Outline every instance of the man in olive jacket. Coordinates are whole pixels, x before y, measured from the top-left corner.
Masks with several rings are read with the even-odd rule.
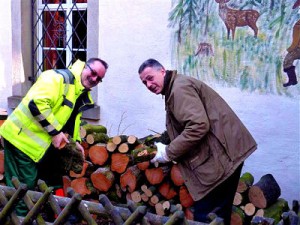
[[[207,214],[213,211],[219,216],[224,219],[225,224],[230,224],[231,209],[235,192],[238,184],[244,160],[257,149],[257,144],[249,132],[237,116],[225,101],[212,89],[204,83],[188,76],[180,75],[175,71],[167,71],[156,59],[147,59],[140,67],[138,72],[142,81],[150,91],[156,94],[161,94],[165,96],[166,123],[167,131],[171,141],[168,146],[158,143],[156,144],[158,149],[155,158],[150,161],[164,163],[171,161],[177,162],[188,189],[195,202],[194,207],[195,208],[194,217],[196,221],[207,222]]]

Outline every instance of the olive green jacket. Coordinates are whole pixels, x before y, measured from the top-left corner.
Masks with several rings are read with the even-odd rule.
[[[229,106],[217,93],[204,83],[188,76],[180,75],[175,71],[167,71],[163,92],[165,96],[166,120],[167,131],[170,137],[171,141],[166,150],[168,157],[172,160],[177,162],[184,179],[187,187],[194,200],[197,201],[201,199],[213,189],[231,175],[235,170],[257,147],[256,142],[241,121]]]

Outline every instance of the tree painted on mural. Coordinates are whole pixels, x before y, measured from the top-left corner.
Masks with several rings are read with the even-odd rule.
[[[172,48],[174,59],[174,64],[177,68],[179,72],[192,76],[205,81],[218,82],[228,86],[238,87],[243,90],[254,91],[265,93],[270,93],[283,94],[292,96],[300,93],[299,85],[292,91],[282,87],[284,76],[282,68],[283,57],[286,53],[286,48],[290,45],[293,25],[299,19],[300,15],[297,9],[291,9],[295,1],[287,0],[173,0],[172,5],[172,9],[169,14],[169,26],[173,32]],[[233,40],[231,31],[229,39],[226,25],[221,13],[219,13],[219,7],[226,7],[236,11],[230,13],[244,14],[245,11],[250,12],[249,17],[253,19],[257,16],[255,23],[257,27],[257,31],[255,31],[255,26],[249,22],[244,26],[235,26],[235,34]],[[231,14],[228,23],[233,26],[234,19]],[[300,65],[296,68],[300,71]]]

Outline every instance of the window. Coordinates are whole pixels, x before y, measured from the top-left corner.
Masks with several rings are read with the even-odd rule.
[[[32,0],[32,14],[33,52],[33,77],[30,78],[34,82],[39,74],[43,71],[54,68],[58,69],[67,67],[78,59],[85,61],[87,56],[87,0]]]

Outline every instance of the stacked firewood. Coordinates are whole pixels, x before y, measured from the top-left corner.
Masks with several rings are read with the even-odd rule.
[[[293,214],[289,209],[288,203],[284,198],[280,198],[281,190],[278,184],[275,179],[271,174],[267,174],[261,177],[257,183],[254,183],[254,177],[249,172],[245,172],[240,178],[237,190],[235,194],[232,211],[231,220],[231,225],[260,224],[288,224],[283,222],[283,218],[285,213],[289,212],[289,216]],[[293,204],[298,204],[298,208],[300,207],[298,201],[294,201]],[[294,208],[295,213],[298,213],[298,209]]]
[[[84,141],[81,143],[85,149],[85,157],[80,174],[70,170],[68,176],[64,176],[64,189],[71,187],[85,198],[95,201],[98,199],[99,194],[106,194],[110,200],[116,204],[124,204],[130,199],[138,205],[146,205],[149,211],[162,216],[169,216],[179,210],[184,210],[187,219],[193,220],[192,207],[194,203],[185,185],[177,165],[172,163],[162,164],[153,164],[149,162],[155,155],[157,150],[154,142],[160,140],[161,135],[151,135],[140,139],[133,135],[121,135],[110,137],[106,134],[106,128],[100,125],[96,125],[86,124],[81,127],[81,136]]]

